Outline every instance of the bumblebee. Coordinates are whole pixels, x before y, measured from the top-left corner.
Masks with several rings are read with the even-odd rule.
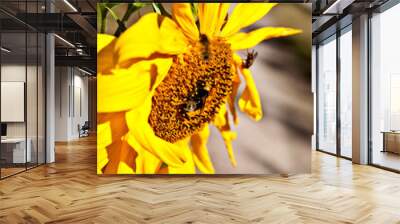
[[[202,53],[202,57],[204,60],[208,60],[210,56],[209,49],[209,41],[207,35],[203,34],[201,34],[200,37],[200,42],[202,45],[204,49]]]
[[[243,67],[246,68],[250,68],[253,64],[255,60],[258,55],[258,53],[254,50],[250,51],[252,52],[247,52],[247,56],[245,60],[243,62]]]
[[[180,113],[183,117],[187,118],[189,113],[197,111],[203,108],[206,100],[209,95],[209,90],[210,92],[211,88],[205,81],[198,80],[196,84],[194,91],[188,96],[186,102],[182,104],[180,109]]]

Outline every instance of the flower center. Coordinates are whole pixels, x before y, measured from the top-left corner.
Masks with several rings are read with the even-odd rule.
[[[205,124],[211,122],[214,118],[220,107],[232,90],[233,65],[232,53],[230,49],[230,45],[226,43],[221,39],[217,39],[209,41],[205,35],[202,35],[199,42],[193,44],[189,51],[182,56],[176,57],[167,75],[156,89],[152,101],[152,108],[149,117],[149,122],[156,136],[172,143],[185,138],[200,130]]]

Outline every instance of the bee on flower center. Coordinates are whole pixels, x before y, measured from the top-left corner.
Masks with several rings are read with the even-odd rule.
[[[203,59],[207,61],[208,60],[210,56],[209,47],[209,41],[207,35],[203,34],[201,34],[200,37],[200,42],[202,45],[204,49],[203,48],[203,52],[202,55]]]
[[[194,112],[198,110],[203,109],[207,98],[209,95],[209,91],[211,90],[211,86],[206,83],[205,81],[199,80],[196,84],[194,91],[189,95],[187,100],[186,103],[182,104],[181,106],[180,113],[184,118],[188,118],[188,114],[190,116],[192,112]]]
[[[253,64],[255,60],[258,55],[258,53],[254,50],[250,51],[252,52],[247,52],[247,56],[245,60],[243,62],[243,67],[246,68],[250,68]]]
[[[226,97],[232,92],[233,73],[234,69],[232,65],[233,61],[230,45],[218,38],[210,39],[205,35],[201,35],[198,42],[194,43],[190,50],[181,57],[174,57],[172,65],[163,81],[158,85],[152,98],[152,108],[149,116],[148,121],[156,136],[172,143],[185,138],[200,130],[206,124],[212,121],[225,101]]]

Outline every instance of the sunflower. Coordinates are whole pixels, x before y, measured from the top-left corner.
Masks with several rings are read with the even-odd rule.
[[[237,164],[231,144],[237,134],[231,130],[230,120],[238,125],[238,119],[235,102],[238,97],[238,108],[252,119],[258,121],[263,117],[259,94],[249,68],[257,55],[253,52],[248,53],[248,58],[242,59],[236,52],[249,49],[268,39],[293,35],[302,32],[297,29],[278,27],[263,27],[246,33],[239,31],[264,17],[277,4],[271,3],[239,3],[228,16],[230,3],[206,3],[202,4],[176,3],[172,5],[172,13],[170,17],[154,13],[147,13],[118,37],[102,34],[98,34],[98,111],[99,115],[98,136],[98,173],[149,174],[159,173],[180,174],[189,174],[196,173],[196,169],[207,174],[215,172],[208,150],[209,125],[214,125],[221,133],[228,155],[233,166]],[[246,82],[244,90],[239,97],[238,90],[242,78]]]

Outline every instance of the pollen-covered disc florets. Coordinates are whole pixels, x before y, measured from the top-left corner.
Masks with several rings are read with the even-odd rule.
[[[208,40],[206,36],[201,36],[200,41],[193,44],[189,51],[183,55],[174,59],[174,62],[165,78],[156,89],[152,101],[152,109],[149,116],[149,123],[153,129],[155,135],[169,142],[175,142],[189,136],[203,127],[207,123],[213,120],[220,107],[225,101],[226,97],[231,93],[232,89],[233,68],[232,55],[229,44],[225,43],[222,39]]]

